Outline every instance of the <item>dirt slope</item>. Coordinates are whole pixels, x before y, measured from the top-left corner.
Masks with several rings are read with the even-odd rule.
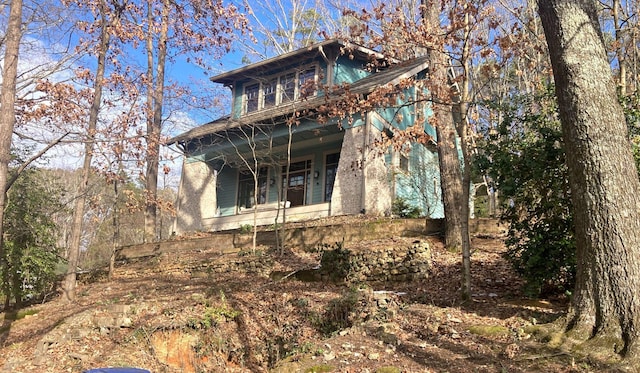
[[[557,351],[548,351],[524,331],[528,325],[553,320],[565,309],[562,302],[528,301],[519,294],[520,282],[501,257],[504,248],[499,238],[474,238],[473,266],[474,300],[467,305],[460,304],[458,292],[460,259],[458,254],[446,252],[438,240],[431,238],[433,266],[430,278],[421,282],[384,284],[366,286],[307,282],[289,279],[276,281],[260,275],[197,273],[172,269],[170,273],[162,272],[165,261],[155,258],[119,266],[113,280],[80,285],[78,302],[70,305],[60,298],[34,306],[15,315],[4,315],[0,338],[0,372],[79,372],[91,368],[111,366],[135,366],[158,372],[471,372],[587,372],[605,368],[574,359]],[[318,264],[318,255],[293,251],[273,257],[276,270],[285,271],[310,268]],[[192,252],[181,255],[181,261],[207,260],[204,253]]]

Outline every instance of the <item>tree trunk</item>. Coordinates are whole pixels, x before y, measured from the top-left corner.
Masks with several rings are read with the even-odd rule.
[[[469,137],[467,121],[467,98],[468,96],[465,90],[460,96],[461,103],[454,105],[454,117],[458,127],[458,132],[460,139],[461,152],[463,156],[462,186],[462,192],[459,198],[460,212],[460,229],[462,260],[462,268],[461,272],[462,276],[461,287],[462,300],[471,300],[471,246],[469,225],[470,213],[470,202],[471,168]]]
[[[12,136],[16,120],[15,115],[16,85],[17,69],[20,43],[22,36],[21,26],[22,22],[22,0],[11,0],[10,7],[10,12],[5,34],[5,50],[2,81],[2,90],[0,94],[0,273],[2,273],[2,290],[5,295],[5,308],[9,305],[10,295],[10,285],[7,271],[9,267],[3,242],[4,230],[3,223],[7,192],[8,171],[11,153]]]
[[[460,199],[463,193],[462,184],[462,177],[458,155],[458,150],[456,138],[456,130],[453,119],[447,73],[449,65],[447,57],[442,50],[431,50],[429,62],[430,78],[434,83],[431,94],[433,99],[433,116],[438,144],[437,148],[440,170],[440,180],[445,219],[445,244],[448,249],[454,251],[460,251],[462,246],[462,233],[461,228],[462,220]],[[422,0],[422,17],[424,22],[432,27],[439,26],[440,2],[433,0]]]
[[[539,10],[549,49],[555,80],[569,173],[577,247],[577,266],[576,291],[568,321],[570,330],[595,342],[605,342],[611,352],[621,353],[634,361],[638,358],[638,346],[640,307],[640,234],[640,186],[627,136],[625,119],[622,109],[617,100],[616,87],[607,58],[597,17],[595,0],[539,0]]]
[[[157,238],[157,189],[159,160],[160,140],[162,124],[163,99],[164,95],[165,65],[167,50],[168,29],[170,6],[169,0],[163,0],[159,40],[157,47],[157,61],[155,78],[152,73],[153,69],[153,18],[152,5],[149,5],[148,25],[147,48],[149,79],[148,107],[149,111],[147,115],[153,117],[147,123],[147,165],[145,181],[146,185],[146,201],[144,242],[154,242]],[[150,4],[154,0],[148,0]]]
[[[620,93],[623,97],[627,95],[627,81],[625,49],[620,18],[620,6],[621,8],[620,0],[613,0],[611,7],[611,13],[613,20],[615,30],[614,34],[616,47],[615,48],[616,55],[618,62],[619,73],[617,81]]]
[[[100,42],[92,105],[90,109],[87,131],[87,137],[85,141],[85,151],[81,175],[82,179],[77,191],[78,197],[74,208],[72,221],[68,260],[68,266],[63,285],[63,290],[68,301],[74,301],[76,298],[76,273],[79,259],[84,216],[91,166],[93,155],[95,136],[97,128],[98,117],[102,101],[101,97],[105,71],[106,57],[109,47],[110,36],[109,25],[107,24],[106,9],[104,2],[101,2],[101,29]]]

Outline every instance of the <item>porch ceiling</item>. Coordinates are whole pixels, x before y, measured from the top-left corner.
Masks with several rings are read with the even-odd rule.
[[[215,164],[244,164],[243,158],[247,160],[253,161],[253,153],[256,152],[256,157],[263,162],[272,162],[276,163],[285,159],[289,140],[288,126],[262,125],[250,129],[245,127],[230,129],[203,137],[200,142],[189,141],[189,148],[184,150],[192,157]],[[305,149],[312,149],[322,145],[341,142],[345,132],[334,124],[321,125],[314,122],[310,122],[292,127],[291,145],[292,150]]]

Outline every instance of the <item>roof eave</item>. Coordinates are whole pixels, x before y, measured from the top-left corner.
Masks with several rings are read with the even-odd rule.
[[[267,111],[258,112],[253,115],[246,116],[236,119],[232,119],[228,117],[217,120],[195,128],[170,139],[165,143],[168,145],[188,141],[222,131],[247,124],[263,122],[267,118],[274,118],[280,116],[284,116],[302,110],[313,110],[322,105],[327,103],[326,96],[317,96],[298,102],[292,103],[284,107],[278,107],[277,110],[271,109]],[[400,83],[403,79],[409,78],[428,68],[429,64],[428,59],[423,58],[421,64],[420,62],[410,69],[384,82],[378,81],[371,85],[367,84],[359,87],[352,87],[350,93],[361,95],[366,95],[372,92],[379,87],[390,84],[393,85]],[[338,98],[328,100],[333,102],[339,100]],[[340,93],[334,91],[334,95]]]
[[[329,39],[324,41],[310,45],[310,46],[286,53],[267,59],[233,70],[211,77],[210,81],[223,84],[226,86],[230,86],[237,77],[241,76],[250,71],[279,62],[286,60],[295,56],[311,52],[315,50],[319,50],[326,46],[335,45],[370,56],[375,59],[387,59],[392,63],[397,63],[398,61],[392,58],[387,58],[381,53],[371,49],[350,42],[337,39]]]

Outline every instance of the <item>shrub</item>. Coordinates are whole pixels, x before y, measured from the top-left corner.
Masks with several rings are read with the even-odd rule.
[[[507,107],[502,107],[504,120],[498,124],[497,133],[489,136],[484,155],[479,158],[477,165],[491,176],[501,193],[503,204],[501,219],[509,223],[506,257],[527,282],[525,290],[529,295],[538,296],[543,294],[563,292],[574,287],[575,275],[575,243],[573,232],[569,185],[560,125],[553,93],[551,89],[538,96],[527,96],[515,97]]]
[[[398,197],[392,202],[392,214],[399,217],[404,218],[418,218],[422,216],[422,212],[420,208],[410,205],[404,198]]]
[[[326,336],[330,336],[339,331],[351,327],[356,321],[358,306],[361,300],[360,292],[355,288],[351,289],[341,296],[330,301],[322,316],[314,320],[316,329]]]
[[[35,300],[43,297],[55,287],[56,270],[60,261],[56,244],[57,227],[54,220],[55,211],[60,211],[62,207],[60,200],[62,190],[59,185],[46,179],[40,171],[33,169],[28,169],[23,171],[9,191],[5,213],[4,257],[0,259],[4,264],[0,269],[0,276],[8,291],[4,296],[15,300],[15,306],[20,307],[24,300]]]
[[[240,227],[240,233],[245,234],[252,233],[253,231],[253,226],[250,224],[242,224]]]
[[[330,269],[329,276],[331,281],[336,282],[346,281],[352,267],[351,258],[351,251],[343,248],[342,243],[337,242],[333,245],[328,245],[326,244],[322,245],[321,268],[326,269]]]

